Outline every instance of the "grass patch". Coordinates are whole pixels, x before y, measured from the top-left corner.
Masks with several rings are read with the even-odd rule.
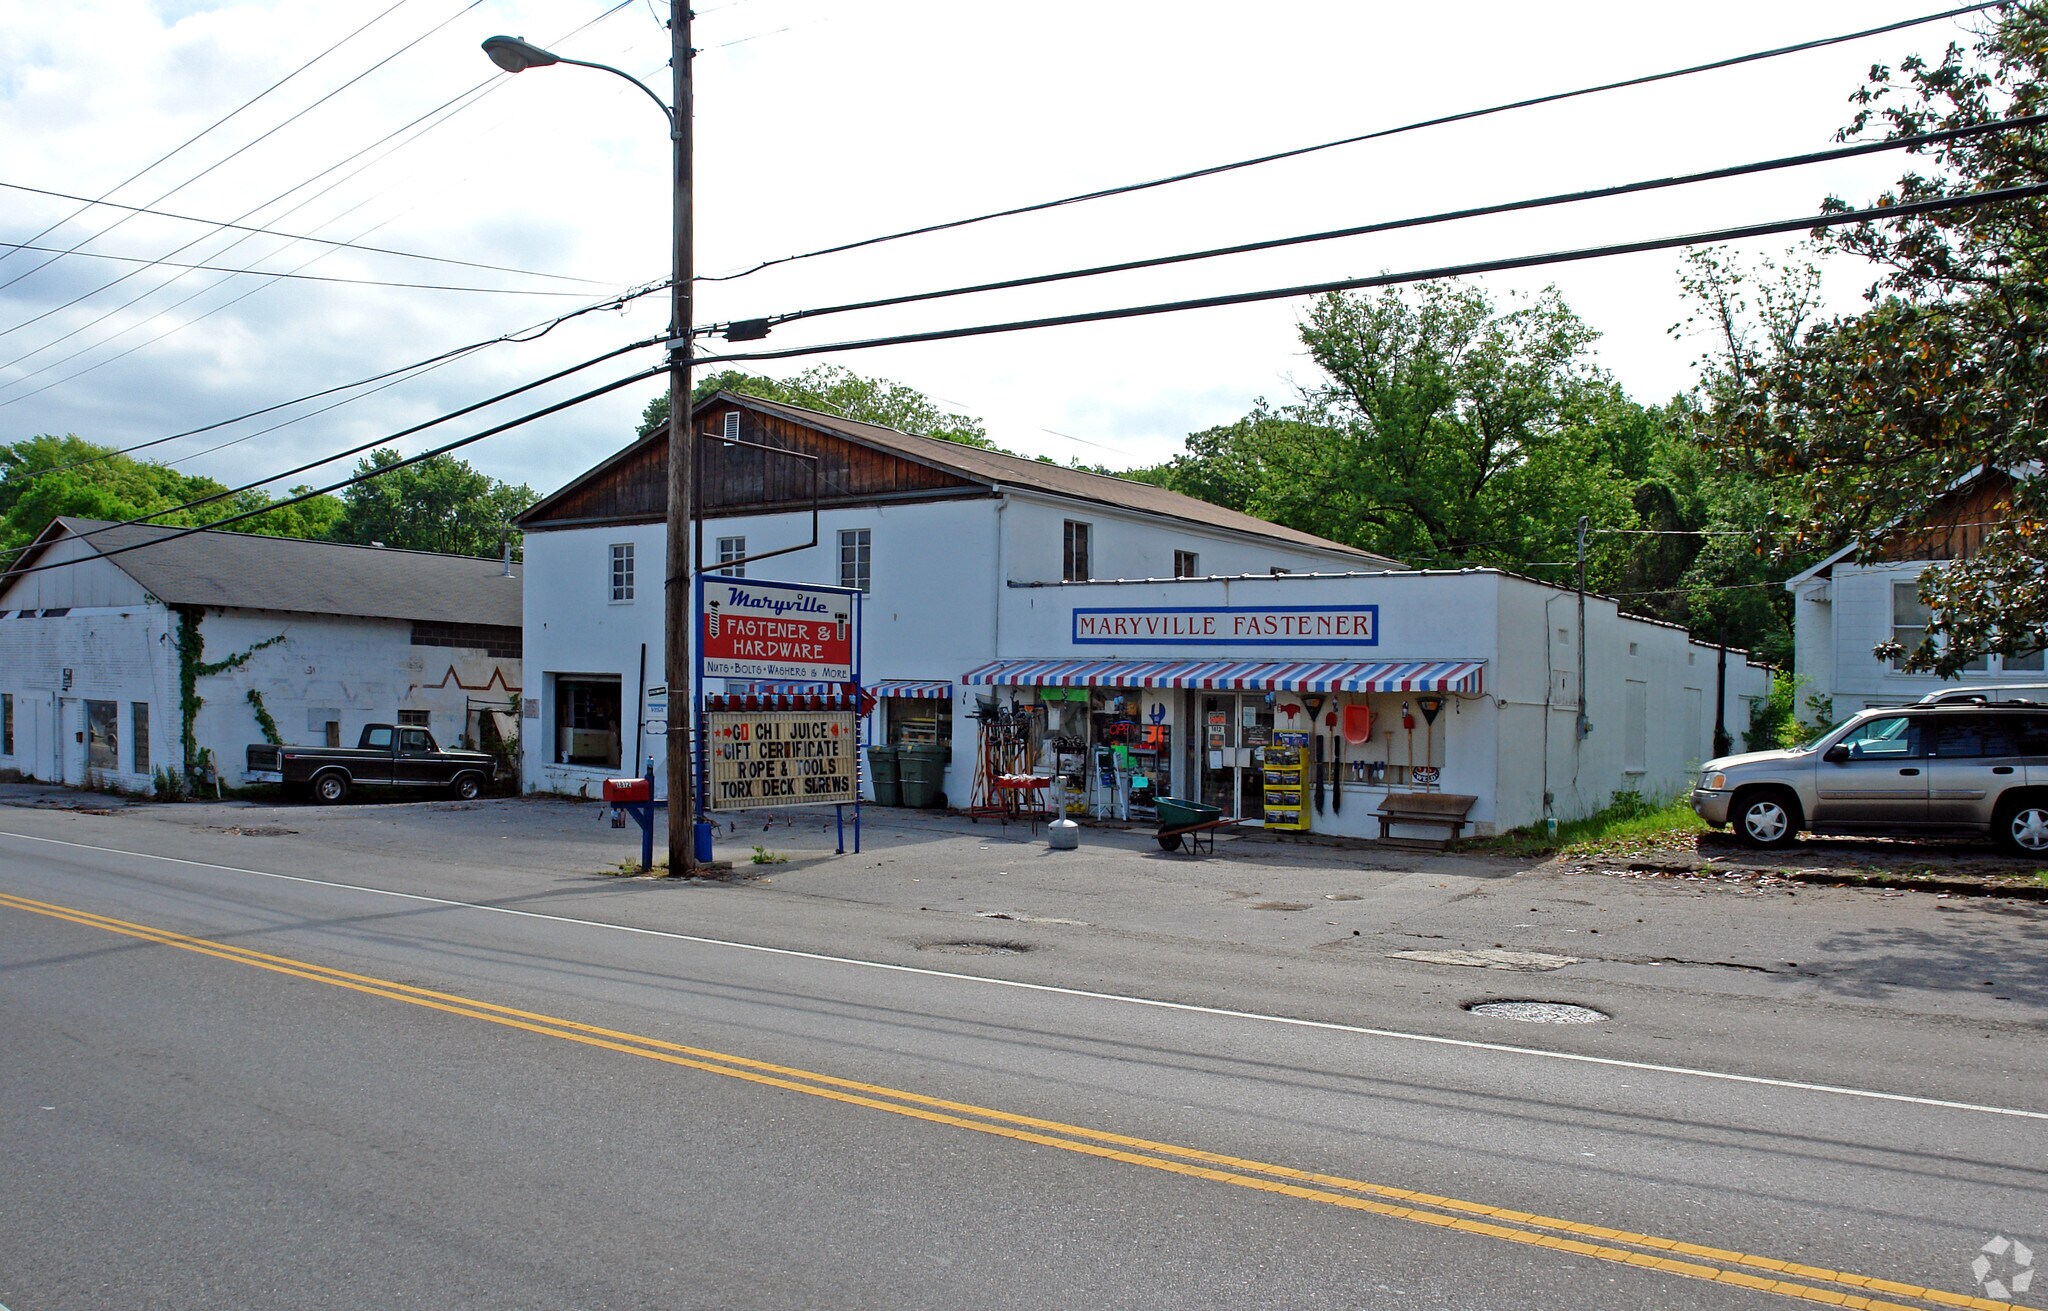
[[[1551,837],[1543,824],[1524,826],[1506,834],[1468,844],[1467,849],[1526,858],[1610,853],[1692,844],[1708,827],[1693,811],[1688,797],[1680,796],[1661,803],[1647,801],[1635,792],[1617,792],[1609,806],[1591,816],[1559,823],[1557,834]]]

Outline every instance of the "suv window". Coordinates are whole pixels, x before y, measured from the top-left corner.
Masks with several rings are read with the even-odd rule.
[[[2010,756],[2016,754],[2016,720],[2008,716],[1984,715],[1954,715],[1937,718],[1928,726],[1931,754],[1939,758],[1974,758]]]
[[[2019,720],[2017,731],[2017,754],[2032,757],[2048,757],[2048,715],[2029,715],[2015,717]]]
[[[1872,719],[1850,730],[1837,744],[1848,747],[1850,756],[1855,759],[1916,757],[1920,754],[1918,723],[1905,716],[1891,716]]]

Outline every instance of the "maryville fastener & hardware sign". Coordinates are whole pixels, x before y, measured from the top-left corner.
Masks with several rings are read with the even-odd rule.
[[[844,594],[787,583],[706,579],[701,631],[704,674],[721,678],[847,681],[852,677],[854,643],[851,599]]]

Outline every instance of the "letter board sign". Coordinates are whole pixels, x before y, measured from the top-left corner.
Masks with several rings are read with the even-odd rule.
[[[705,715],[709,760],[709,784],[705,800],[714,812],[777,806],[856,804],[858,798],[856,716],[850,711],[762,711],[758,712],[712,712]]]

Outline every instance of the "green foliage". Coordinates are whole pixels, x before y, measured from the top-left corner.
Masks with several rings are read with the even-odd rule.
[[[1990,469],[2022,474],[1992,505],[1973,510],[1972,548],[1922,574],[1921,595],[1935,613],[1925,641],[1904,654],[1906,668],[1952,675],[1982,653],[2027,650],[2048,630],[2048,481],[2039,468],[2048,411],[2048,202],[2036,198],[1828,230],[1826,244],[1871,262],[1868,309],[1808,326],[1793,341],[1773,340],[1734,376],[1715,413],[1723,440],[1764,474],[1805,487],[1804,506],[1785,523],[1792,540],[1820,548],[1851,540],[1863,555],[1880,549],[1891,527],[1941,526],[1955,502],[1943,498],[1960,481]],[[1842,139],[1898,138],[2048,109],[2048,8],[2032,3],[2005,6],[1969,49],[1951,44],[1939,59],[1915,57],[1872,69]],[[1910,170],[1875,203],[1890,205],[2035,181],[2048,174],[2048,135],[2036,128],[1914,147]]]
[[[1609,806],[1591,816],[1562,822],[1553,837],[1542,823],[1525,826],[1500,836],[1468,844],[1468,848],[1524,858],[1544,858],[1556,855],[1604,855],[1690,843],[1707,830],[1684,795],[1654,802],[1633,791],[1616,791]]]
[[[249,688],[246,694],[246,698],[254,713],[260,730],[266,742],[271,745],[284,745],[280,731],[274,719],[269,713],[260,692],[254,688]]]
[[[160,766],[155,769],[152,776],[154,797],[158,800],[167,802],[179,800],[185,795],[186,786],[184,773],[176,768]]]
[[[789,859],[787,855],[769,851],[764,846],[756,844],[753,848],[752,863],[759,865],[787,863]]]
[[[59,515],[118,521],[150,515],[155,523],[178,527],[199,525],[271,504],[260,490],[230,494],[226,486],[212,479],[180,473],[168,466],[137,459],[77,438],[42,435],[0,447],[0,549],[25,545]],[[235,530],[282,536],[322,538],[341,513],[341,502],[323,495],[304,504],[281,509],[232,526]],[[169,509],[195,500],[206,502],[181,511]]]
[[[204,702],[196,690],[204,641],[200,631],[201,611],[188,607],[177,609],[177,631],[175,640],[179,669],[181,758],[183,762],[183,773],[189,778],[195,774],[200,757],[194,731],[197,713]]]
[[[942,410],[933,400],[914,388],[887,379],[869,378],[837,365],[820,364],[782,381],[726,369],[700,378],[693,390],[693,406],[721,389],[907,432],[987,449],[996,449],[979,418]],[[669,424],[669,397],[664,390],[645,407],[638,433],[643,437]]]
[[[334,540],[363,545],[379,543],[387,547],[473,556],[495,556],[513,518],[539,500],[530,487],[498,482],[451,455],[438,455],[398,469],[402,456],[393,448],[379,448],[356,464],[357,475],[388,472],[344,490],[342,514],[331,530]]]
[[[1770,690],[1766,697],[1753,703],[1751,722],[1744,735],[1745,749],[1753,751],[1792,748],[1802,746],[1836,723],[1832,697],[1808,695],[1802,699],[1807,712],[1803,721],[1796,710],[1801,702],[1800,692],[1809,682],[1808,678],[1777,670],[1772,676]]]

